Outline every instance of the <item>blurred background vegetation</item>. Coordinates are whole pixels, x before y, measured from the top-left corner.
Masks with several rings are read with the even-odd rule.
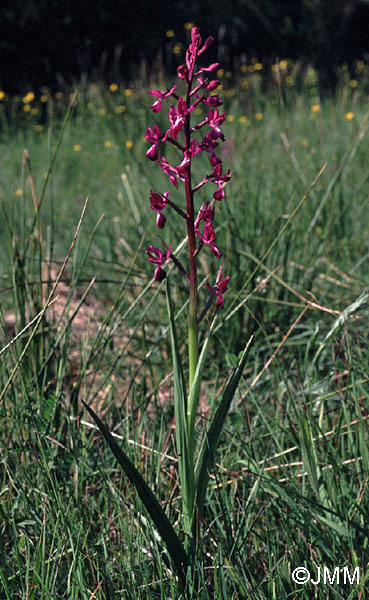
[[[367,27],[369,16],[369,0],[227,0],[202,0],[197,2],[185,0],[96,0],[92,4],[81,0],[2,0],[0,11],[0,87],[10,94],[22,93],[32,85],[36,90],[43,85],[56,89],[79,78],[114,79],[133,79],[137,74],[137,67],[144,69],[162,65],[168,70],[175,68],[180,59],[182,45],[186,43],[190,28],[185,29],[184,24],[194,23],[201,28],[203,37],[211,34],[217,36],[216,51],[225,68],[232,69],[256,55],[263,63],[284,57],[302,61],[319,70],[321,81],[331,83],[337,65],[347,61],[349,67],[354,59],[365,59],[369,50]]]

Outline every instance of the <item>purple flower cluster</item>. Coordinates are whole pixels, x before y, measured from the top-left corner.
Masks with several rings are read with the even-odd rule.
[[[207,244],[216,258],[221,259],[221,254],[216,244],[216,235],[213,223],[215,214],[214,201],[221,201],[224,197],[224,184],[230,180],[230,170],[223,174],[222,161],[215,150],[225,138],[221,128],[227,115],[218,111],[222,101],[215,92],[221,83],[211,77],[220,67],[219,63],[213,63],[206,67],[197,68],[197,60],[214,41],[214,37],[208,37],[203,44],[198,27],[193,27],[191,34],[191,42],[186,53],[186,63],[178,67],[178,78],[185,82],[186,90],[183,96],[179,95],[177,84],[165,91],[152,89],[148,92],[156,99],[150,108],[155,114],[163,109],[163,101],[169,99],[173,100],[168,109],[169,128],[163,133],[157,125],[147,128],[145,138],[151,144],[145,156],[158,164],[177,190],[180,182],[185,184],[186,209],[182,210],[178,204],[169,198],[169,192],[160,193],[150,190],[150,207],[157,213],[156,226],[161,229],[165,227],[166,217],[163,212],[168,205],[187,221],[187,227],[189,243],[190,264],[195,265],[196,255],[201,245]],[[190,281],[196,281],[196,275],[189,277],[180,262],[172,254],[172,246],[164,252],[151,245],[146,251],[149,261],[157,265],[154,277],[161,282],[166,276],[163,266],[171,258]],[[191,183],[191,161],[203,152],[208,153],[212,172],[194,186]],[[227,288],[229,277],[225,277],[221,265],[214,287],[207,285],[211,292],[217,296],[217,308],[223,306],[223,294]],[[194,196],[197,191],[209,182],[215,184],[216,188],[212,195],[212,200],[204,201],[195,217],[194,206]],[[159,156],[159,147],[166,142],[174,145],[180,153],[181,159],[178,165],[171,165],[163,155]],[[195,125],[191,126],[191,118],[193,111],[202,105],[208,108],[207,116]]]

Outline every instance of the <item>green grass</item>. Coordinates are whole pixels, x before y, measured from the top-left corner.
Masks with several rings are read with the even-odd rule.
[[[225,200],[217,206],[218,239],[227,273],[232,276],[205,373],[204,393],[213,413],[223,384],[251,333],[255,334],[238,397],[227,420],[212,474],[203,526],[202,553],[190,599],[367,598],[369,482],[368,423],[368,226],[367,213],[368,191],[367,74],[365,68],[356,88],[343,76],[335,91],[321,99],[312,72],[306,80],[291,63],[287,69],[295,84],[264,79],[251,73],[235,85],[224,77],[229,118],[225,125],[224,167],[233,170]],[[76,108],[65,130],[38,217],[42,235],[32,228],[35,216],[27,163],[22,169],[23,150],[27,147],[36,191],[39,195],[59,136],[67,104],[65,98],[46,101],[47,119],[39,132],[41,102],[31,101],[39,114],[24,113],[22,100],[3,99],[0,170],[1,220],[1,264],[2,348],[42,311],[48,292],[40,286],[40,275],[51,287],[71,245],[87,194],[87,209],[63,276],[65,312],[50,306],[36,329],[37,319],[1,356],[0,597],[30,599],[180,598],[180,591],[151,521],[140,513],[142,506],[101,436],[90,425],[81,401],[90,402],[118,436],[123,449],[141,471],[175,526],[180,508],[174,439],[170,347],[164,288],[152,282],[152,267],[145,260],[144,246],[160,242],[148,200],[150,188],[180,195],[145,157],[144,129],[154,122],[144,84],[137,81],[131,94],[121,85],[116,92],[92,84],[79,92]],[[306,566],[315,576],[318,566],[361,568],[360,585],[298,586],[290,576],[297,566]],[[181,339],[185,341],[185,286],[173,271],[173,297]],[[325,163],[325,172],[262,265],[258,265]],[[162,235],[167,243],[180,243],[176,218],[171,216]],[[201,276],[213,280],[215,263],[204,251],[200,258]],[[208,419],[206,412],[198,417],[198,434]],[[200,178],[209,167],[206,161],[197,169]]]

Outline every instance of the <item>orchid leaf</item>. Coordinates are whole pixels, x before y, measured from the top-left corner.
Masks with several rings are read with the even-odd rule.
[[[178,457],[179,468],[185,515],[191,521],[193,506],[193,495],[194,491],[193,470],[189,464],[190,455],[188,441],[186,417],[187,407],[186,387],[181,360],[176,332],[174,318],[173,308],[170,293],[169,285],[167,283],[167,304],[169,319],[172,354],[173,366],[174,388],[175,433],[176,437],[176,445]]]
[[[82,402],[95,422],[99,430],[105,439],[121,467],[127,476],[129,480],[135,487],[138,494],[155,525],[161,537],[165,543],[169,554],[176,568],[178,575],[183,583],[185,583],[187,562],[188,560],[184,549],[178,537],[165,513],[151,490],[139,472],[115,440],[107,428],[93,410],[84,402]]]
[[[199,397],[200,387],[202,379],[202,374],[209,349],[209,343],[215,328],[217,320],[217,314],[212,323],[207,336],[203,344],[201,352],[198,361],[193,381],[189,393],[189,397],[187,411],[187,418],[188,426],[190,431],[193,429]]]
[[[234,371],[227,384],[220,402],[211,422],[210,426],[203,439],[195,471],[196,503],[198,512],[201,514],[203,509],[209,477],[209,470],[212,464],[214,458],[226,417],[233,399],[245,366],[246,361],[253,337],[253,335],[249,340],[242,354]]]

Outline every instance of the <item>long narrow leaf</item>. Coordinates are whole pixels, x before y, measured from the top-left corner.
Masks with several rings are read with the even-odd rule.
[[[170,556],[176,568],[178,575],[184,584],[186,578],[187,556],[183,547],[179,539],[165,513],[156,498],[139,472],[111,435],[107,428],[93,410],[84,402],[82,402],[95,422],[98,428],[105,439],[121,467],[130,481],[135,487],[139,496],[152,519],[159,533],[166,545]]]
[[[203,439],[200,452],[195,471],[196,503],[200,515],[204,505],[207,486],[209,478],[209,472],[219,441],[226,417],[243,372],[246,361],[253,337],[252,335],[249,340],[233,373],[226,386],[221,400],[215,413],[210,426]]]
[[[187,424],[186,420],[187,404],[186,389],[178,343],[175,327],[173,310],[170,293],[169,285],[167,283],[167,304],[169,319],[171,343],[173,366],[174,388],[175,431],[182,496],[183,500],[185,517],[191,520],[194,503],[194,492],[193,469],[189,463],[190,454],[188,446]]]
[[[308,475],[309,480],[313,490],[318,500],[321,500],[319,484],[320,470],[315,450],[313,437],[310,425],[306,417],[301,410],[299,417],[299,426],[301,437],[301,444],[303,463]]]
[[[208,353],[210,340],[214,331],[217,318],[217,314],[212,323],[207,336],[203,344],[201,352],[198,361],[194,377],[189,394],[187,413],[187,420],[189,431],[192,431],[194,424],[198,402],[203,369],[205,364]]]

